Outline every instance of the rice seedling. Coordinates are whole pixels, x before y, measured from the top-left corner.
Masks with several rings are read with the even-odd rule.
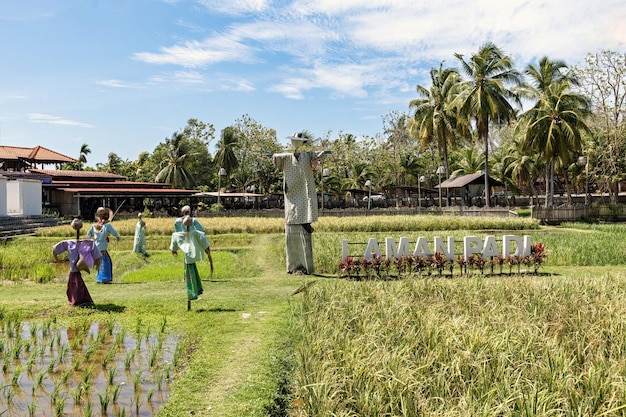
[[[10,383],[12,387],[17,387],[19,384],[19,380],[21,376],[22,370],[21,366],[19,364],[14,370],[12,375],[11,378],[11,383]]]
[[[130,370],[134,359],[137,352],[138,348],[139,347],[135,346],[126,353],[124,360],[124,367],[126,371]]]
[[[111,367],[107,369],[107,380],[109,385],[113,385],[115,380],[115,377],[117,373],[117,368],[115,367]]]
[[[39,371],[36,375],[35,379],[35,383],[33,385],[34,388],[38,389],[42,387],[43,385],[43,381],[47,373],[44,369],[43,371]]]
[[[50,374],[53,374],[55,371],[56,362],[56,358],[52,358],[48,363],[48,364],[46,368],[46,372]]]
[[[67,384],[67,380],[70,376],[70,371],[66,369],[65,371],[61,372],[61,381],[63,384]]]
[[[114,345],[109,350],[106,355],[103,356],[101,360],[101,364],[102,368],[106,368],[109,362],[116,356],[117,351],[117,347],[118,346]]]
[[[77,384],[71,391],[71,393],[75,406],[79,406],[81,403],[84,392],[83,388],[81,384]]]
[[[5,374],[9,371],[12,360],[10,355],[4,355],[2,361],[2,373]]]
[[[37,403],[34,401],[30,402],[27,407],[28,417],[35,417],[35,416],[37,409]]]
[[[58,399],[60,390],[62,386],[63,385],[61,381],[57,380],[53,382],[53,388],[50,394],[50,401],[51,405],[57,404],[56,403]]]
[[[135,324],[135,336],[138,341],[137,344],[139,345],[141,340],[142,332],[142,321],[141,317],[138,317]]]
[[[65,345],[62,345],[58,350],[58,362],[61,363],[65,362],[65,360],[69,351],[69,346]]]
[[[28,359],[26,363],[26,372],[30,375],[32,374],[33,366],[35,365],[36,361],[37,358],[33,355],[31,355]]]
[[[106,319],[105,334],[108,336],[112,336],[115,328],[115,319],[112,317],[110,317]]]
[[[100,410],[102,415],[107,415],[107,411],[109,406],[110,401],[110,397],[108,392],[107,392],[103,395],[99,393],[97,394],[99,398],[100,404]]]
[[[150,353],[149,362],[149,367],[151,368],[155,367],[155,366],[160,355],[160,347],[157,345],[152,348],[152,349]]]
[[[93,368],[89,367],[83,371],[83,373],[81,377],[81,384],[85,392],[89,392],[91,388],[92,381],[93,375]]]
[[[114,385],[112,393],[112,401],[113,403],[117,403],[121,390],[122,384],[120,383],[118,383]]]
[[[141,380],[143,371],[139,368],[135,373],[134,375],[133,384],[134,391],[136,395],[141,392]]]
[[[93,339],[89,344],[83,353],[85,361],[89,361],[93,354],[98,350],[100,343],[101,342],[97,339]]]
[[[56,417],[61,417],[65,416],[64,411],[67,398],[64,396],[60,396],[55,403],[54,410],[55,414],[53,415]]]
[[[15,390],[13,386],[8,386],[4,388],[4,395],[7,406],[12,406],[15,395]]]
[[[183,343],[180,339],[176,345],[172,360],[172,364],[175,368],[178,365],[180,360],[183,356],[185,349],[184,343]]]
[[[165,333],[167,324],[167,316],[163,316],[160,323],[160,332],[159,334],[161,335]]]
[[[79,369],[83,363],[84,358],[82,357],[76,357],[73,362],[72,365],[71,369],[75,372],[75,371],[79,370]]]
[[[91,417],[93,414],[93,410],[90,402],[88,400],[84,409],[84,417]]]

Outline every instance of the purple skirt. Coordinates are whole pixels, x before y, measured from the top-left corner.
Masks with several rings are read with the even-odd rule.
[[[77,306],[92,305],[93,301],[87,288],[82,277],[80,272],[70,272],[66,292],[69,304],[73,306]]]

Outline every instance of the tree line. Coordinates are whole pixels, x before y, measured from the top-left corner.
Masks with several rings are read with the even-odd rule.
[[[626,109],[626,54],[607,50],[588,54],[582,66],[569,66],[563,61],[543,57],[520,71],[515,66],[511,57],[493,43],[485,43],[472,56],[454,55],[458,67],[440,67],[430,69],[430,85],[416,85],[416,98],[408,102],[408,111],[392,111],[381,117],[382,130],[373,136],[359,137],[347,132],[327,133],[313,140],[311,146],[332,151],[316,174],[326,193],[338,195],[350,189],[364,189],[369,179],[373,190],[394,194],[403,186],[434,187],[443,172],[443,178],[480,172],[485,173],[485,196],[491,196],[488,176],[501,181],[510,192],[537,197],[545,193],[545,204],[551,207],[555,192],[565,193],[571,203],[571,192],[602,192],[608,194],[612,203],[616,203],[625,170],[626,143],[624,117]],[[65,165],[64,169],[87,169],[121,174],[132,181],[163,182],[179,188],[215,191],[219,184],[231,191],[282,192],[282,175],[274,169],[269,155],[285,150],[276,137],[276,132],[245,114],[223,130],[217,139],[214,125],[190,118],[186,126],[158,144],[152,152],[144,151],[134,161],[124,160],[111,152],[106,162],[87,167],[88,144],[82,145],[77,163]],[[216,150],[213,155],[209,150],[214,141]]]

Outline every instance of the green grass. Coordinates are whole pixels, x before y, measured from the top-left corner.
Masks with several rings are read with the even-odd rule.
[[[365,218],[322,219],[315,225],[314,248],[317,276],[288,276],[284,271],[284,239],[280,220],[213,218],[207,221],[216,271],[210,278],[207,260],[199,264],[205,292],[187,313],[182,260],[168,252],[170,220],[149,219],[148,249],[152,256],[146,261],[132,252],[132,222],[115,224],[124,233],[120,242],[111,242],[115,285],[95,285],[95,274],[83,275],[96,304],[95,308],[69,308],[65,296],[66,263],[53,264],[50,252],[53,243],[70,235],[68,226],[33,237],[16,239],[0,249],[0,321],[13,317],[36,322],[54,321],[73,326],[85,321],[113,321],[129,328],[158,328],[166,316],[168,328],[184,334],[184,358],[175,373],[171,397],[158,416],[327,416],[415,415],[456,416],[622,415],[626,397],[622,376],[626,374],[626,337],[624,227],[571,224],[557,228],[540,226],[530,219],[443,218],[435,216],[373,216]],[[341,254],[340,241],[408,236],[412,243],[419,236],[498,235],[505,233],[529,234],[546,245],[549,256],[540,276],[405,279],[385,282],[359,282],[337,279],[335,270]],[[303,294],[291,295],[299,286],[314,281]]]
[[[496,278],[403,280],[396,282],[374,282],[326,281],[312,287],[293,314],[300,322],[302,338],[297,343],[296,381],[299,402],[306,415],[498,416],[560,416],[625,415],[626,386],[622,382],[626,367],[626,325],[626,280],[623,274],[599,274],[593,272],[567,276],[547,276],[532,278]]]

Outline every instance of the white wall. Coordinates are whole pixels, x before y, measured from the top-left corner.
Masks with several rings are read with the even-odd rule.
[[[7,202],[6,206],[8,215],[35,216],[40,216],[42,213],[42,186],[41,181],[30,179],[16,179],[18,180],[7,181],[6,186]]]
[[[0,175],[0,217],[7,216],[7,191],[6,187],[7,179],[5,176]]]

